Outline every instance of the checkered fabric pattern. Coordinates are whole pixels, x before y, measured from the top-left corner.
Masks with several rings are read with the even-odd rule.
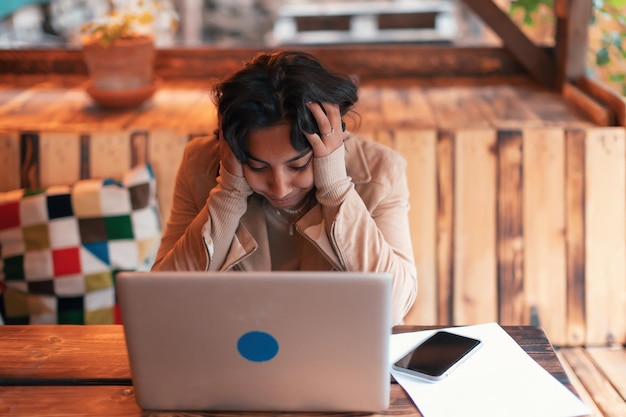
[[[120,322],[116,302],[114,284],[116,271],[125,270],[142,270],[149,269],[159,244],[161,232],[156,195],[156,183],[150,165],[143,165],[128,172],[120,182],[112,180],[82,180],[71,186],[52,186],[42,190],[16,190],[0,195],[0,314],[6,324],[103,324]]]

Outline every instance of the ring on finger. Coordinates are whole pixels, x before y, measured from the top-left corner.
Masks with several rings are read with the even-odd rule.
[[[326,137],[332,135],[334,132],[334,128],[331,128],[330,132],[322,134],[321,135],[322,137]]]

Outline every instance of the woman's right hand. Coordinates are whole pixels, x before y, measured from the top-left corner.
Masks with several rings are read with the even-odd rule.
[[[222,164],[226,171],[232,175],[239,177],[244,177],[243,168],[239,160],[235,156],[227,141],[224,138],[221,131],[219,133],[219,139],[220,157]]]

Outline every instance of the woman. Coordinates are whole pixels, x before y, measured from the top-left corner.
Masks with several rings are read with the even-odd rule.
[[[213,138],[197,138],[187,145],[177,176],[171,214],[152,270],[328,270],[389,272],[392,277],[392,321],[400,324],[415,299],[417,284],[408,224],[408,191],[404,159],[391,149],[345,132],[342,118],[357,102],[357,87],[348,77],[329,71],[314,57],[306,53],[286,51],[260,54],[237,72],[214,88],[214,97],[218,112],[218,130]]]

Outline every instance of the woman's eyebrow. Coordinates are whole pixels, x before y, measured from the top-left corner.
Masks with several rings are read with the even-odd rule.
[[[299,154],[292,158],[284,162],[286,163],[290,163],[298,160],[302,158],[312,152],[312,151],[313,150],[309,149],[303,151]],[[250,159],[260,163],[267,164],[269,165],[269,163],[261,159],[257,158],[252,155],[248,153],[246,153],[246,154],[249,160]]]

